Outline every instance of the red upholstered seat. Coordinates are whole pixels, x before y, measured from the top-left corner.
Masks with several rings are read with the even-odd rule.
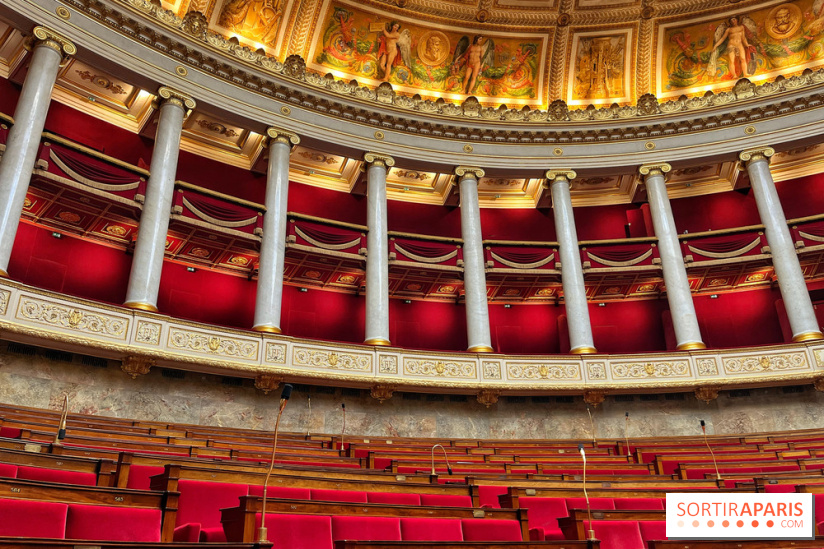
[[[149,509],[69,504],[68,509],[65,533],[67,539],[107,541],[160,542],[161,521],[162,515],[160,509]]]
[[[641,531],[638,527],[638,523],[631,520],[592,520],[592,528],[595,532],[595,537],[601,540],[601,549],[643,549],[647,545],[641,537]]]
[[[664,500],[660,498],[613,498],[613,501],[615,509],[642,510],[661,510],[665,509],[664,504]]]
[[[401,537],[403,541],[463,541],[463,537],[461,521],[457,519],[448,519],[426,518],[406,517],[400,519]]]
[[[611,510],[615,509],[615,506],[613,498],[593,497],[589,499],[590,509],[605,510]],[[585,497],[577,497],[575,498],[566,498],[567,509],[587,509],[587,502]]]
[[[11,464],[0,463],[0,477],[9,478],[16,478],[17,474],[18,466]]]
[[[541,497],[520,497],[519,502],[520,507],[528,509],[528,525],[530,529],[530,538],[535,541],[550,540],[564,540],[564,536],[558,525],[558,519],[569,515],[568,514],[565,498]],[[532,530],[536,531],[533,537]]]
[[[239,496],[248,495],[248,486],[244,484],[221,483],[189,480],[184,479],[179,481],[178,488],[180,494],[175,527],[191,524],[201,524],[201,540],[218,541],[226,542],[220,520],[221,516],[220,509],[239,506]]]
[[[129,473],[127,481],[127,488],[136,489],[149,490],[152,476],[160,475],[164,473],[164,466],[131,465],[129,468]]]
[[[311,499],[317,501],[343,502],[364,503],[368,503],[367,499],[366,492],[362,491],[336,490],[322,489],[311,489]]]
[[[507,493],[508,488],[505,486],[478,486],[479,502],[481,507],[500,508],[499,496]]]
[[[311,500],[311,490],[307,488],[276,486],[269,486],[267,489],[267,497],[270,498],[290,499]],[[263,486],[257,485],[248,485],[248,495],[262,497],[263,495]]]
[[[400,519],[395,517],[332,516],[332,540],[377,541],[401,541]]]
[[[22,430],[19,428],[4,427],[0,427],[0,437],[5,438],[20,438],[22,434]]]
[[[201,526],[199,523],[190,523],[174,528],[173,541],[178,542],[188,542],[195,543],[200,542]]]
[[[65,534],[68,505],[62,503],[7,499],[0,499],[0,536],[25,537],[35,537],[65,539]]]
[[[419,494],[409,493],[374,492],[373,492],[366,492],[368,503],[398,505],[412,505],[417,506],[421,505],[421,497]]]
[[[463,535],[464,541],[523,541],[521,531],[520,522],[515,520],[487,519],[461,519]]]
[[[308,515],[274,514],[266,513],[266,525],[269,541],[273,542],[273,549],[333,549],[333,542],[331,520],[330,516]],[[234,534],[227,530],[227,536],[234,541],[240,540],[240,532]],[[255,520],[255,533],[260,526],[262,516],[258,513]]]
[[[653,540],[666,540],[666,521],[639,521],[638,523],[641,536],[643,541],[646,542]]]
[[[71,484],[93,486],[97,485],[97,475],[93,473],[82,472],[26,466],[18,466],[17,478],[64,484]]]
[[[473,507],[472,497],[465,495],[433,494],[420,494],[421,505],[426,506],[460,507]]]
[[[796,484],[782,484],[770,485],[768,484],[764,486],[765,493],[795,493],[796,489]]]

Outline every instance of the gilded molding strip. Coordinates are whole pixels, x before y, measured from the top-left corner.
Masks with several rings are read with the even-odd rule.
[[[129,318],[105,314],[85,308],[71,306],[29,296],[23,294],[15,318],[27,322],[35,323],[54,328],[64,329],[87,334],[125,341],[127,339],[129,324]]]

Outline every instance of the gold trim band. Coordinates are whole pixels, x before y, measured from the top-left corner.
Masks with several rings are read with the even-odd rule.
[[[278,327],[265,325],[256,326],[252,327],[253,331],[266,333],[281,334],[282,330]]]
[[[598,352],[596,348],[589,346],[580,346],[582,347],[577,347],[569,351],[570,354],[597,354]]]
[[[364,345],[383,346],[391,346],[391,341],[381,338],[372,338],[364,341]]]
[[[138,302],[127,302],[123,304],[123,307],[139,310],[150,312],[158,312],[157,307],[148,303]]]
[[[485,345],[476,345],[478,346],[469,347],[466,352],[473,353],[493,353],[495,352],[493,348]]]
[[[0,269],[0,278],[9,278],[9,273],[4,270]]]
[[[792,337],[792,342],[796,343],[824,339],[824,335],[819,331],[810,331],[806,332],[803,332]]]
[[[680,344],[676,347],[676,350],[681,351],[698,350],[702,350],[707,348],[703,342],[688,342]]]

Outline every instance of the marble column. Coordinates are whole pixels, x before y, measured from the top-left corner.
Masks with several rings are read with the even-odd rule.
[[[138,229],[138,236],[134,252],[128,287],[124,307],[156,312],[158,294],[172,202],[182,128],[187,112],[195,108],[195,100],[184,93],[167,87],[161,87],[158,92],[161,102],[157,129],[145,199]]]
[[[644,178],[655,235],[658,241],[658,249],[661,260],[664,281],[677,344],[676,350],[694,350],[707,348],[702,339],[685,266],[666,186],[665,174],[671,170],[671,165],[664,163],[640,165],[639,172]]]
[[[389,259],[387,225],[387,203],[386,180],[388,169],[396,163],[392,157],[375,153],[367,152],[364,157],[367,167],[367,220],[366,297],[365,345],[390,345],[389,336],[389,279],[388,266]]]
[[[68,39],[48,29],[39,26],[34,28],[34,44],[30,64],[14,114],[15,122],[10,131],[0,166],[0,277],[7,277],[8,265],[36,158],[50,103],[52,90],[62,61],[67,56],[76,54],[76,47]]]
[[[546,176],[550,186],[557,239],[558,239],[564,302],[570,341],[570,354],[589,354],[597,352],[593,340],[578,240],[570,194],[570,181],[576,177],[576,173],[571,169],[547,170]]]
[[[808,291],[794,245],[769,167],[769,159],[775,152],[771,147],[760,147],[740,152],[739,159],[745,163],[761,221],[765,228],[765,234],[770,251],[775,272],[793,336],[793,342],[819,340],[823,338]]]
[[[460,166],[454,170],[459,180],[461,224],[463,248],[465,302],[467,325],[468,352],[493,352],[490,333],[484,253],[483,247],[478,192],[478,179],[486,173],[480,168]]]
[[[265,202],[266,212],[264,216],[259,263],[259,269],[253,330],[271,333],[281,333],[281,319],[284,265],[286,245],[287,215],[287,207],[289,184],[289,164],[292,145],[297,145],[300,141],[299,137],[293,133],[272,127],[267,129],[269,153]]]

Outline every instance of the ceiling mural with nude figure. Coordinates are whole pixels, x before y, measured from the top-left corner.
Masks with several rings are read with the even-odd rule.
[[[570,109],[633,105],[645,94],[653,94],[660,100],[730,91],[742,77],[758,85],[782,76],[786,78],[824,65],[824,0],[765,1],[686,0],[161,0],[164,7],[184,19],[193,12],[202,13],[209,30],[281,61],[300,55],[309,72],[375,89],[387,82],[396,94],[461,104],[473,96],[484,107],[547,109],[554,101],[563,100]]]

